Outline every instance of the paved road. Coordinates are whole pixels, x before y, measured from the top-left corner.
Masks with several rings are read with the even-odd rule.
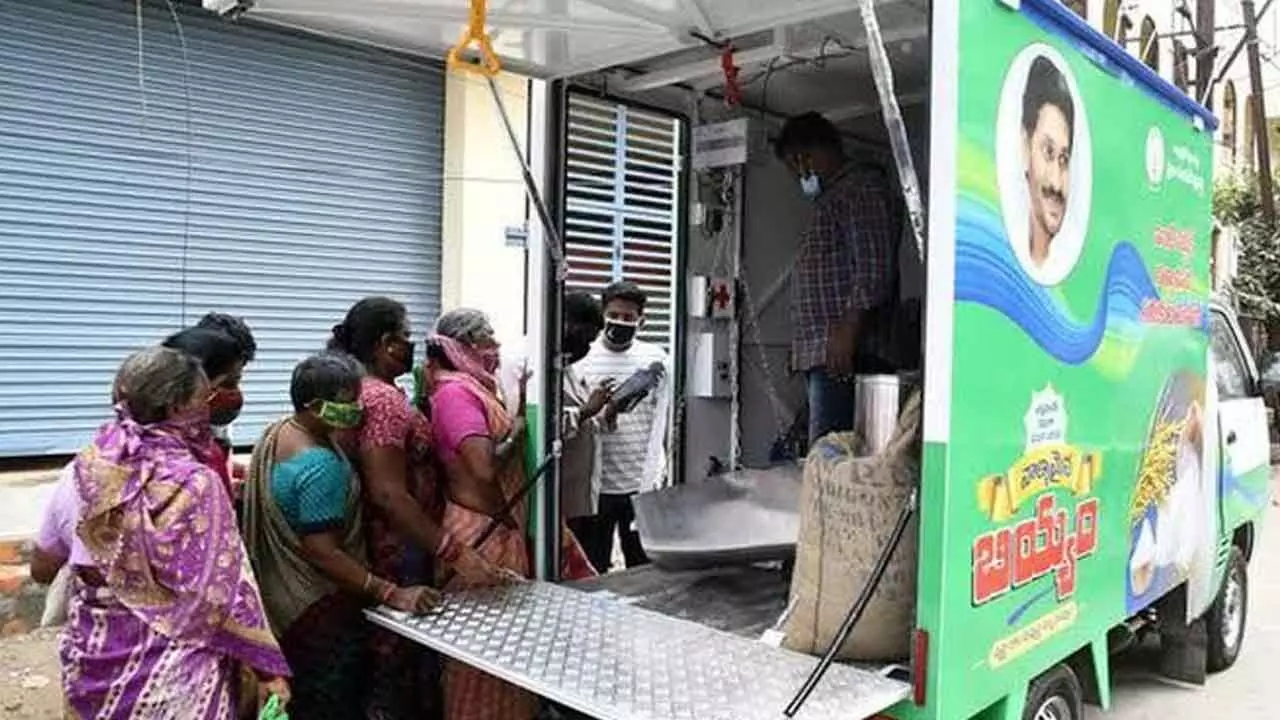
[[[1248,720],[1280,717],[1280,629],[1280,510],[1272,507],[1251,565],[1251,584],[1248,628],[1241,656],[1236,666],[1222,674],[1211,677],[1206,687],[1190,689],[1160,680],[1144,670],[1138,658],[1125,662],[1123,667],[1117,668],[1112,710],[1106,713],[1096,710],[1087,714],[1090,720],[1141,720],[1198,719]]]

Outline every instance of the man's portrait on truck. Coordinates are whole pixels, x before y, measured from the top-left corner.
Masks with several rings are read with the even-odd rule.
[[[1080,260],[1089,228],[1093,186],[1093,171],[1091,134],[1085,105],[1072,68],[1059,50],[1040,42],[1024,46],[1009,62],[1001,91],[995,127],[996,168],[1005,237],[1020,269],[1030,281],[1050,288],[1066,280]]]
[[[1030,210],[1029,254],[1031,263],[1038,268],[1043,267],[1049,259],[1051,245],[1061,230],[1067,214],[1075,121],[1075,105],[1064,75],[1050,59],[1039,55],[1032,61],[1022,102],[1022,134],[1025,170]]]

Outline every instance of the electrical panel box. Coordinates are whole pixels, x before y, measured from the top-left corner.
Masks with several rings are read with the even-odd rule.
[[[710,278],[706,276],[696,275],[688,278],[688,313],[691,318],[708,318],[710,308],[708,303]]]
[[[689,396],[697,398],[726,399],[731,396],[729,355],[726,341],[723,333],[705,332],[693,336],[690,351],[691,359],[687,386]]]
[[[742,165],[747,162],[751,126],[747,118],[740,118],[725,122],[696,126],[692,133],[692,170],[698,171],[716,168]]]

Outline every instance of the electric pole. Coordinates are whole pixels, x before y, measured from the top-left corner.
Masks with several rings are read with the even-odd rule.
[[[1266,112],[1265,91],[1263,84],[1257,34],[1257,19],[1253,0],[1242,0],[1241,4],[1245,26],[1250,81],[1253,98],[1253,119],[1254,141],[1257,151],[1257,180],[1259,188],[1261,206],[1264,220],[1269,228],[1275,228],[1276,220],[1276,212],[1271,165],[1270,146]]]
[[[1194,38],[1196,47],[1195,66],[1196,70],[1195,85],[1195,97],[1204,98],[1210,93],[1212,78],[1212,70],[1217,61],[1215,0],[1198,0],[1194,25]],[[1191,15],[1188,9],[1185,14]]]

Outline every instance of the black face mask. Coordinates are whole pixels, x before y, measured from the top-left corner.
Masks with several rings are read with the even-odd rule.
[[[605,325],[604,334],[605,338],[609,345],[620,348],[629,346],[633,342],[639,326],[638,323],[629,323],[621,321],[608,320]]]
[[[416,345],[413,341],[404,341],[404,351],[403,364],[401,374],[410,372],[414,368]]]

